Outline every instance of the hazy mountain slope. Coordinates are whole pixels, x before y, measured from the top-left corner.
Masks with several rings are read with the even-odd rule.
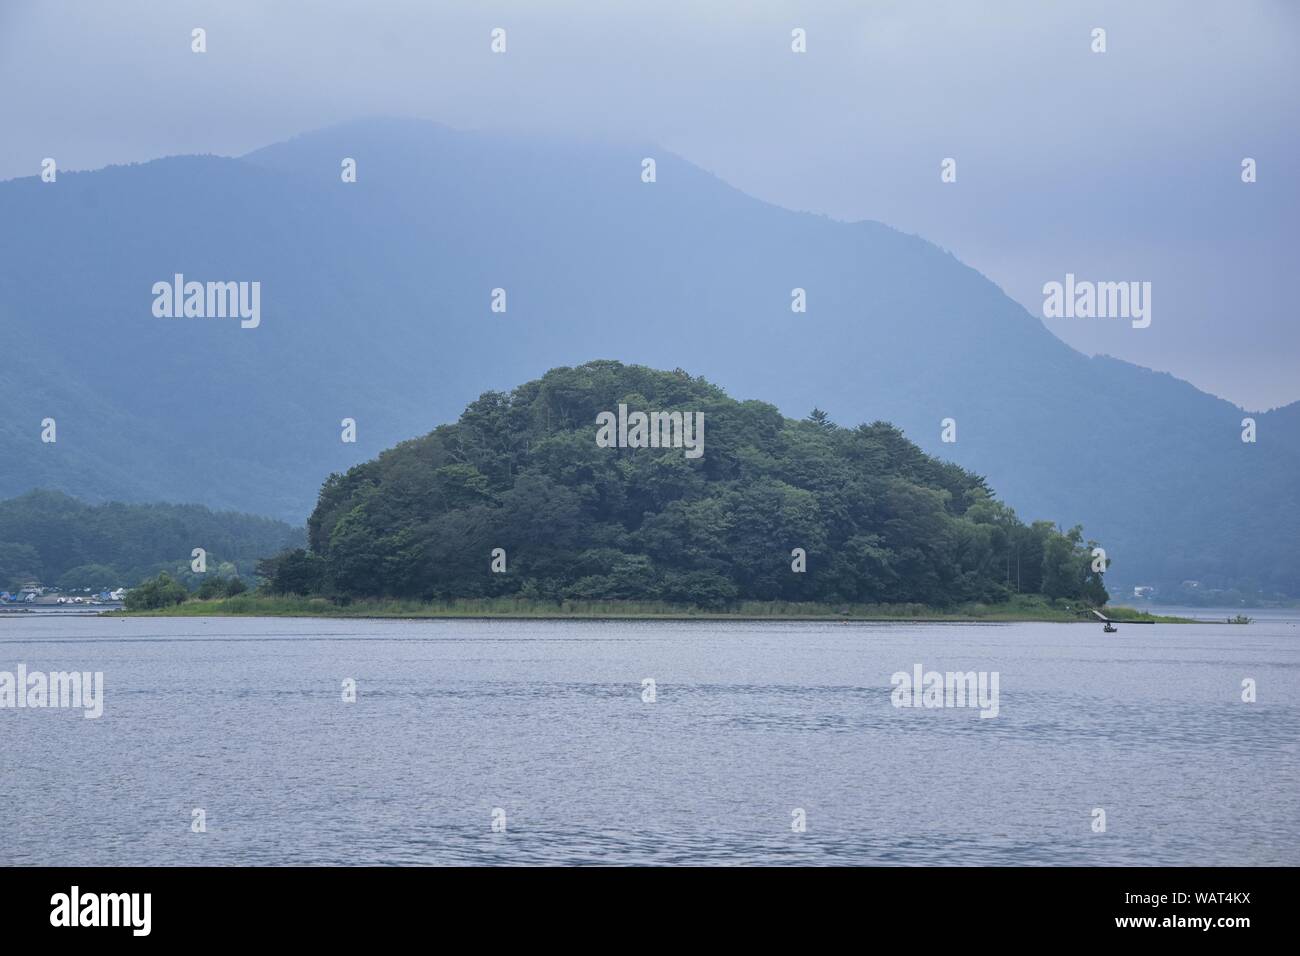
[[[322,130],[233,160],[198,156],[0,185],[0,310],[16,342],[41,343],[40,362],[12,353],[0,384],[7,457],[0,469],[0,494],[45,485],[84,495],[193,500],[303,520],[324,477],[447,420],[485,388],[507,388],[553,367],[604,357],[703,374],[736,397],[763,396],[797,417],[818,404],[842,422],[890,419],[924,448],[980,473],[1025,517],[1081,522],[1109,548],[1116,579],[1254,580],[1273,588],[1300,589],[1299,417],[1294,406],[1260,416],[1258,444],[1239,441],[1241,411],[1166,375],[1073,352],[983,277],[933,245],[874,223],[843,223],[771,207],[650,146],[581,143],[459,132],[424,123],[376,120]],[[262,325],[240,330],[237,320],[154,319],[150,286],[176,272],[194,280],[261,280]],[[60,419],[59,465],[38,440],[43,416]],[[958,420],[958,443],[939,443],[940,419]],[[357,418],[358,444],[340,443],[339,421]],[[658,159],[658,183],[640,182],[642,156]],[[358,183],[340,183],[340,160],[358,160]],[[790,292],[807,288],[808,314],[791,313]],[[494,287],[507,289],[508,313],[488,310]]]

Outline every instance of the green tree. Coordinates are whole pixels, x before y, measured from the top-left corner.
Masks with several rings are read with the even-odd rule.
[[[35,548],[29,545],[6,541],[0,541],[0,589],[16,589],[31,580],[40,580],[42,561]]]
[[[320,593],[325,589],[326,567],[323,559],[302,549],[294,549],[260,561],[257,567],[257,574],[263,580],[262,589],[271,594],[293,594],[304,595]]]
[[[164,572],[155,578],[144,581],[138,586],[129,590],[124,597],[124,607],[129,610],[154,610],[182,603],[189,598],[189,591]]]

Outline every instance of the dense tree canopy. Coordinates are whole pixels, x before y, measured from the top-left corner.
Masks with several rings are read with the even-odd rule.
[[[736,401],[703,379],[608,360],[553,371],[508,393],[485,392],[458,420],[326,481],[308,527],[309,551],[288,552],[262,564],[272,591],[351,597],[442,599],[512,595],[549,599],[652,599],[715,607],[740,599],[872,603],[920,602],[933,605],[1004,600],[1017,590],[1102,604],[1107,597],[1078,527],[1065,534],[1049,522],[1023,525],[977,475],[927,456],[888,423],[839,428],[820,409],[798,422],[759,401]],[[623,403],[631,410],[704,412],[704,454],[689,460],[680,448],[598,447],[596,416]],[[491,571],[491,553],[505,550],[505,573]],[[792,571],[795,548],[806,551],[806,572]]]
[[[126,594],[124,603],[127,610],[156,610],[182,603],[190,597],[190,591],[164,571],[156,577],[142,582]]]
[[[13,588],[31,580],[67,589],[130,586],[165,569],[185,584],[197,586],[205,577],[190,573],[191,551],[198,546],[207,550],[209,570],[225,577],[252,574],[258,557],[303,542],[303,530],[272,519],[231,512],[215,512],[197,505],[111,503],[91,505],[58,492],[36,491],[0,503],[0,589]]]

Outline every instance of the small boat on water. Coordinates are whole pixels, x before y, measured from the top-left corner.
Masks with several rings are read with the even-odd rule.
[[[1106,633],[1116,633],[1118,629],[1110,618],[1095,609],[1090,609],[1091,613],[1099,619],[1103,621],[1104,625],[1103,631]]]

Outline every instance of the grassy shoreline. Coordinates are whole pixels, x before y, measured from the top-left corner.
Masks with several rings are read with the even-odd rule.
[[[1098,623],[1092,615],[1059,607],[1043,599],[1020,598],[1004,604],[968,604],[950,608],[935,608],[917,604],[879,605],[825,605],[778,602],[744,602],[729,610],[711,611],[656,602],[584,601],[549,602],[520,599],[468,599],[445,602],[425,602],[392,600],[358,601],[342,606],[323,598],[256,595],[244,595],[216,600],[191,600],[164,609],[109,612],[117,616],[170,617],[227,616],[421,619],[563,619],[795,621],[1030,622],[1075,623]],[[1190,619],[1155,615],[1122,607],[1108,607],[1106,613],[1116,621],[1175,623],[1196,623]]]

